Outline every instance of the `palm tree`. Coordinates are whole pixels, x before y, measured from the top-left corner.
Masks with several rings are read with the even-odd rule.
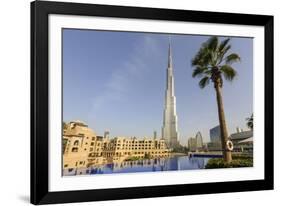
[[[246,118],[248,129],[249,127],[252,131],[253,129],[253,113],[250,117]]]
[[[218,37],[215,36],[208,39],[201,47],[195,56],[192,60],[192,66],[195,67],[192,74],[193,77],[200,77],[199,85],[202,89],[211,82],[213,82],[216,93],[219,120],[222,145],[223,157],[226,162],[231,162],[232,160],[231,152],[226,145],[228,140],[228,135],[225,117],[222,95],[223,80],[232,81],[237,74],[235,70],[231,65],[235,62],[240,61],[239,55],[235,53],[229,53],[230,48],[231,50],[231,45],[229,44],[230,38],[228,38],[220,42],[219,41]]]

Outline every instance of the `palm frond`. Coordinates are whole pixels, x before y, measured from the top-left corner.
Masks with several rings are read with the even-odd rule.
[[[237,73],[234,68],[232,68],[229,64],[228,66],[227,64],[222,66],[221,65],[220,70],[226,80],[232,81],[237,74]]]
[[[209,52],[207,47],[203,46],[202,46],[195,56],[192,60],[192,66],[203,66],[208,64],[210,57]]]
[[[231,45],[228,45],[224,48],[223,49],[220,53],[221,60],[223,60],[224,55],[228,52],[228,50],[232,49],[231,48]]]
[[[208,86],[210,79],[210,77],[206,76],[204,77],[199,81],[199,85],[202,90],[207,84]]]
[[[224,59],[225,54],[231,49],[231,45],[228,45],[222,49],[219,54],[219,59],[218,64],[220,64]]]
[[[206,47],[201,47],[200,49],[194,58],[193,60],[192,58],[192,66],[199,66],[203,67],[209,65],[210,65],[213,60],[212,51],[210,50]]]
[[[234,53],[231,54],[227,56],[225,61],[227,65],[228,64],[231,64],[235,62],[240,61],[240,56],[238,54]]]
[[[199,77],[203,75],[208,69],[209,68],[205,67],[198,66],[193,70],[192,77],[200,76]]]
[[[192,66],[195,66],[200,65],[200,62],[202,54],[202,48],[200,48],[200,49],[196,54],[192,60],[191,63]]]
[[[228,38],[224,40],[220,43],[219,50],[219,52],[223,52],[224,51],[226,46],[230,40],[230,38]],[[228,46],[230,46],[229,44]]]
[[[195,66],[200,65],[201,58],[201,54],[200,51],[199,51],[192,60],[191,63],[192,66]]]
[[[208,49],[213,50],[211,51],[216,51],[218,46],[218,37],[214,36],[210,38],[209,38],[207,45],[208,45]]]
[[[253,121],[253,113],[251,116],[246,118],[247,121]]]
[[[224,40],[220,43],[218,51],[218,55],[217,62],[216,62],[218,65],[221,64],[221,63],[224,59],[225,54],[228,52],[229,49],[230,51],[231,45],[228,44],[230,40],[230,38],[228,38]]]
[[[209,70],[204,71],[204,74],[207,76],[211,77],[212,75],[212,70],[208,69]]]
[[[253,129],[253,125],[254,121],[253,119],[253,115],[252,113],[251,117],[246,118],[247,124],[247,126],[251,129]]]

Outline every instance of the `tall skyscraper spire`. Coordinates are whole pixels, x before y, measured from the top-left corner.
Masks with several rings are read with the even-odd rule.
[[[176,99],[174,91],[174,81],[173,70],[172,57],[171,46],[170,37],[169,39],[168,60],[167,74],[166,85],[165,102],[163,120],[162,134],[162,138],[164,138],[167,144],[170,148],[174,148],[177,147],[178,143],[177,119],[176,110]]]
[[[168,68],[172,68],[172,57],[171,44],[171,39],[169,35],[169,45],[168,58],[169,58],[168,61]]]

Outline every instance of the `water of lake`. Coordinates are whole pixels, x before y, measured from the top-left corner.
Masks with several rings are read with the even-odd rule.
[[[174,156],[176,157],[164,158],[152,159],[148,159],[133,161],[127,161],[115,163],[108,164],[98,167],[92,166],[88,168],[79,168],[67,169],[63,171],[63,176],[86,175],[102,174],[121,173],[125,173],[146,172],[169,171],[181,170],[185,170],[204,169],[207,163],[210,158],[201,157],[197,157],[179,156]]]

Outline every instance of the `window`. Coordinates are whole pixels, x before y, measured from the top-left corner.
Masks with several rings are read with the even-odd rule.
[[[74,142],[74,146],[78,146],[79,144],[79,140],[77,140]]]
[[[78,152],[78,148],[77,147],[73,147],[72,150],[72,152]]]

